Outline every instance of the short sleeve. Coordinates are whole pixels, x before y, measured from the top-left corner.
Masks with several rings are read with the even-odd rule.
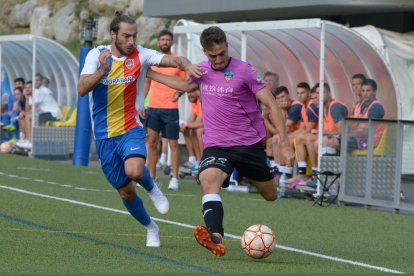
[[[248,63],[246,67],[245,82],[251,91],[255,94],[261,90],[266,87],[266,85],[264,81],[263,81],[261,77],[253,67],[249,64]]]
[[[314,103],[313,103],[307,108],[306,112],[308,119],[309,122],[313,123],[317,123],[318,121],[318,117],[315,115],[318,114],[318,109]]]
[[[294,104],[289,108],[288,115],[288,120],[295,122],[299,121],[301,118],[301,114],[302,106],[299,104]]]
[[[379,103],[375,103],[370,109],[368,113],[368,118],[371,119],[382,119],[384,117],[385,113],[383,106]]]
[[[99,57],[100,51],[96,48],[92,48],[94,49],[90,50],[86,57],[85,62],[83,68],[81,72],[81,75],[88,74],[93,74],[98,70],[99,66]]]
[[[330,110],[332,118],[333,118],[335,123],[339,122],[340,121],[345,117],[347,117],[348,113],[348,111],[346,107],[341,104],[337,103],[334,103],[331,108]]]
[[[140,57],[141,63],[142,65],[151,66],[159,66],[161,61],[164,56],[164,54],[162,54],[159,52],[152,49],[145,48],[141,46],[138,46],[138,49]]]

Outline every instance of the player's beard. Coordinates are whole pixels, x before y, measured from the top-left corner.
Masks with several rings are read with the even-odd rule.
[[[162,53],[169,53],[171,50],[171,46],[159,46],[160,49]]]
[[[120,53],[121,55],[126,56],[132,53],[132,50],[131,53],[128,53],[124,51],[121,47],[122,46],[118,43],[118,39],[116,36],[115,42],[115,46]]]

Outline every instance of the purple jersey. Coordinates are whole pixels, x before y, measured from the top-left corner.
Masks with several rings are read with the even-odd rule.
[[[201,97],[204,128],[203,139],[205,147],[219,146],[223,147],[252,145],[262,140],[266,137],[266,131],[257,102],[255,94],[266,86],[255,70],[250,64],[234,58],[231,58],[228,65],[224,70],[218,71],[211,68],[211,63],[207,61],[201,63],[202,76],[198,79],[192,78],[199,86]]]

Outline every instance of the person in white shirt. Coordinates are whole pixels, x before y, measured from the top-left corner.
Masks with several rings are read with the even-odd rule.
[[[35,81],[35,89],[33,95],[33,100],[35,111],[36,116],[38,119],[39,126],[48,121],[55,121],[59,120],[62,116],[59,106],[55,99],[54,99],[52,91],[48,88],[42,85],[42,77],[40,74],[36,74]]]

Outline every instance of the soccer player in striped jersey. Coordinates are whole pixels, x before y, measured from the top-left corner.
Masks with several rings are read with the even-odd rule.
[[[103,171],[107,179],[118,192],[126,208],[133,217],[147,228],[147,237],[146,246],[151,247],[160,247],[159,228],[150,217],[144,207],[141,199],[137,196],[133,181],[137,182],[145,189],[158,211],[163,214],[167,213],[169,209],[169,202],[158,187],[154,183],[145,164],[147,152],[145,142],[146,134],[137,114],[143,109],[144,97],[144,84],[148,68],[152,66],[177,67],[185,71],[190,75],[199,76],[198,66],[192,64],[186,58],[164,55],[156,51],[144,48],[135,44],[138,31],[136,22],[131,18],[118,12],[110,25],[111,45],[105,46],[99,46],[91,50],[87,55],[77,88],[80,96],[89,95],[92,125],[97,151]]]

